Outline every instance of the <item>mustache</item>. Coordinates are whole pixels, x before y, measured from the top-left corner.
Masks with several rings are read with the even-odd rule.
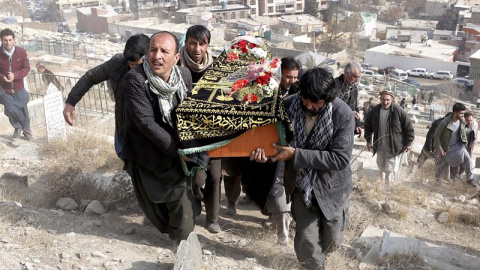
[[[302,103],[301,107],[304,112],[308,115],[312,117],[318,116],[320,112],[319,110],[309,109],[307,109]]]

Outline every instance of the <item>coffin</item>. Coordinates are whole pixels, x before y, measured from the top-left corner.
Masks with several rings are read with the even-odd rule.
[[[259,127],[248,130],[241,135],[232,140],[231,142],[226,145],[216,149],[208,151],[207,152],[210,157],[248,157],[257,147],[265,149],[267,156],[273,156],[277,154],[277,150],[272,146],[272,143],[277,143],[281,140],[275,124],[270,124],[268,125]]]

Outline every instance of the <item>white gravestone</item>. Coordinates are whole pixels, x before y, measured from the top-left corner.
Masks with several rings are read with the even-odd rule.
[[[48,140],[57,139],[66,139],[66,131],[65,124],[63,116],[63,99],[62,94],[56,87],[56,86],[50,83],[47,90],[47,94],[43,97],[45,116],[45,120],[47,131],[47,136]]]

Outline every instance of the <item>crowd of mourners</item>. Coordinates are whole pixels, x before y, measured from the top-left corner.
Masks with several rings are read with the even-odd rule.
[[[302,69],[302,65],[294,57],[283,57],[281,61],[279,90],[295,134],[286,145],[274,144],[278,154],[266,157],[265,149],[255,148],[248,159],[257,163],[276,167],[265,205],[261,205],[262,213],[268,216],[261,224],[276,227],[279,245],[286,245],[289,241],[290,224],[295,221],[294,249],[298,260],[305,269],[324,269],[326,254],[336,249],[342,242],[349,215],[349,195],[352,189],[352,173],[350,168],[355,134],[365,137],[368,151],[373,151],[382,179],[387,183],[398,182],[402,161],[411,149],[415,136],[414,128],[405,108],[405,100],[398,106],[393,92],[385,90],[380,93],[380,102],[376,106],[373,97],[363,104],[363,120],[359,111],[357,83],[362,75],[362,67],[357,61],[346,64],[343,74],[336,78],[324,68]],[[93,85],[109,80],[115,98],[115,151],[124,164],[124,168],[131,177],[138,203],[151,223],[160,231],[168,234],[176,245],[194,230],[196,217],[201,213],[201,200],[205,204],[206,228],[210,233],[219,233],[220,186],[223,179],[228,204],[226,215],[235,216],[242,188],[242,170],[236,158],[213,158],[209,161],[205,185],[197,187],[182,169],[182,163],[191,161],[178,153],[179,143],[175,127],[175,110],[214,61],[209,45],[211,37],[208,28],[195,24],[185,33],[185,44],[181,47],[178,38],[170,32],[162,31],[152,35],[136,34],[127,40],[123,53],[116,54],[108,61],[87,71],[68,94],[63,112],[66,123],[75,124],[75,106]],[[417,162],[421,167],[428,158],[436,158],[435,179],[440,182],[448,175],[454,179],[465,173],[467,182],[476,187],[480,184],[472,175],[472,154],[478,126],[473,116],[462,103],[455,103],[450,113],[433,122],[428,132],[425,144]],[[25,50],[15,45],[15,32],[4,28],[0,33],[2,48],[0,52],[0,101],[14,129],[13,138],[20,138],[22,134],[26,140],[32,140],[27,103],[29,96],[22,82],[31,69]],[[43,63],[36,65],[45,82],[55,84],[60,91],[64,89]],[[192,192],[197,188],[201,190],[201,199]]]

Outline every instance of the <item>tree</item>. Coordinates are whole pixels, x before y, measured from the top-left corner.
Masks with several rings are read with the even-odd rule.
[[[9,0],[1,3],[0,8],[0,13],[12,13],[15,15],[21,15],[24,17],[28,17],[28,12],[25,6],[22,6],[22,5],[11,0]]]
[[[395,22],[400,19],[402,18],[404,11],[404,7],[401,5],[396,5],[398,6],[391,7],[389,8],[386,19],[390,21],[391,22]]]
[[[51,18],[51,20],[55,22],[59,22],[63,21],[63,17],[56,3],[52,1],[53,2],[50,2],[46,3],[46,9]]]
[[[319,4],[317,1],[313,0],[305,0],[305,12],[308,14],[313,16],[317,18],[318,16],[318,10]]]
[[[456,30],[457,23],[458,19],[458,13],[453,9],[448,9],[445,14],[439,18],[439,23],[437,24],[436,29],[443,30],[449,30],[453,31]]]
[[[411,17],[416,17],[424,8],[424,6],[422,6],[421,1],[415,0],[406,0],[405,6],[405,10],[409,15]]]
[[[350,48],[352,48],[355,40],[357,40],[359,32],[363,31],[364,29],[364,22],[360,12],[352,12],[349,16],[345,17],[345,19],[343,25],[343,30],[348,33],[349,33],[349,44]]]

